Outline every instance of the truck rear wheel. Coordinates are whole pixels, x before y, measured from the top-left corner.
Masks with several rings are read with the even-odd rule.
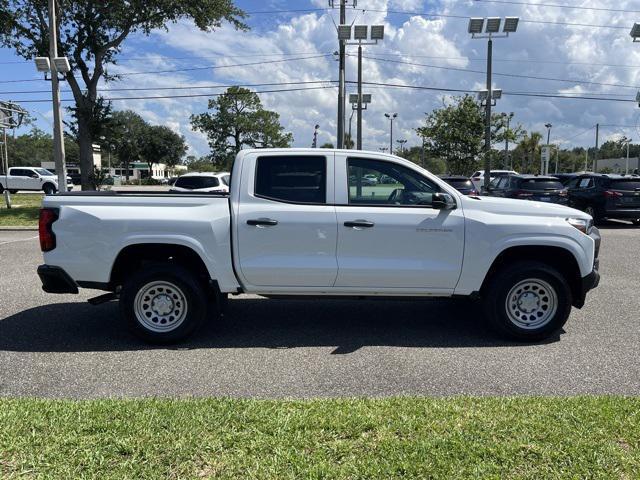
[[[135,334],[147,342],[155,344],[167,344],[179,342],[193,333],[202,324],[207,312],[207,306],[205,290],[194,274],[185,268],[167,263],[148,266],[131,277],[123,286],[120,297],[120,309],[129,326]]]
[[[56,189],[54,185],[50,183],[46,183],[43,187],[43,190],[46,195],[52,195],[56,193]]]
[[[520,341],[538,341],[547,338],[564,326],[571,312],[572,302],[571,291],[564,276],[553,267],[540,262],[522,261],[505,267],[494,274],[483,294],[484,309],[489,323],[496,331],[512,339]]]

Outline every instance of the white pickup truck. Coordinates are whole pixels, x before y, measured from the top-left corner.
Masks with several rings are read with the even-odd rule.
[[[476,297],[482,302],[487,321],[500,332],[520,341],[538,341],[558,331],[565,323],[573,306],[582,308],[587,291],[598,285],[599,233],[586,213],[559,205],[490,197],[464,196],[437,177],[413,163],[391,155],[363,151],[316,149],[241,150],[234,163],[229,194],[78,192],[45,197],[40,218],[40,241],[46,263],[37,269],[46,293],[78,293],[78,287],[110,291],[95,301],[119,298],[122,314],[136,333],[149,342],[170,344],[192,334],[212,310],[219,313],[229,294],[250,293],[267,296],[438,297]]]
[[[48,195],[56,193],[59,189],[57,175],[43,168],[33,167],[11,167],[6,174],[0,174],[0,194],[7,190],[13,194],[19,191],[41,191]],[[74,188],[70,177],[67,177],[67,190]]]

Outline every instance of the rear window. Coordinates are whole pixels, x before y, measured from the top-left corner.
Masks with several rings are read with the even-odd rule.
[[[174,186],[187,189],[194,189],[213,188],[219,186],[219,181],[216,177],[204,176],[201,177],[197,176],[182,176],[177,179]]]
[[[270,156],[257,158],[255,195],[274,200],[295,203],[326,204],[326,159],[322,156]]]
[[[560,190],[564,188],[563,184],[559,180],[539,179],[526,179],[521,181],[520,188],[527,190]]]
[[[469,189],[473,188],[473,185],[471,181],[466,179],[446,179],[445,181],[450,185],[457,189]]]
[[[634,179],[631,178],[627,179],[617,179],[610,182],[609,188],[616,190],[628,190],[632,191],[640,189],[640,179]]]

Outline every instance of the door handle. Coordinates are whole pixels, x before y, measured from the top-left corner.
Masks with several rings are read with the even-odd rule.
[[[274,226],[278,224],[278,221],[274,219],[266,218],[261,218],[257,219],[253,219],[247,220],[247,224],[251,226]]]
[[[356,220],[354,221],[348,221],[344,222],[344,226],[346,227],[357,228],[370,228],[374,227],[375,224],[373,222],[365,220]]]

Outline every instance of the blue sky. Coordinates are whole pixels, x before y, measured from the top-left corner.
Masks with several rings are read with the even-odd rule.
[[[544,123],[553,123],[552,140],[565,147],[594,144],[595,124],[601,123],[601,141],[623,135],[640,140],[638,125],[640,109],[636,103],[523,96],[513,94],[578,95],[634,100],[640,82],[640,43],[633,44],[628,31],[635,20],[640,21],[640,1],[544,1],[546,6],[536,5],[536,0],[441,0],[359,0],[357,8],[348,10],[348,23],[385,24],[386,37],[379,45],[366,47],[364,65],[364,81],[392,84],[397,87],[367,86],[363,90],[373,94],[373,102],[364,114],[364,148],[375,150],[388,144],[388,125],[384,112],[398,112],[394,138],[407,138],[409,146],[418,142],[413,129],[419,125],[425,113],[451,99],[447,93],[398,87],[398,85],[477,90],[484,87],[486,40],[471,39],[466,31],[468,16],[520,16],[519,30],[508,38],[494,40],[494,85],[508,93],[499,101],[495,111],[515,112],[515,119],[529,129],[544,131]],[[120,64],[110,70],[125,75],[121,81],[102,86],[105,97],[127,98],[113,102],[116,109],[133,108],[154,124],[165,124],[186,137],[193,155],[208,154],[205,136],[190,129],[189,116],[206,110],[207,94],[224,90],[213,85],[289,83],[283,87],[255,86],[256,90],[304,88],[308,90],[260,94],[265,107],[277,111],[285,128],[294,134],[295,146],[310,146],[315,123],[320,125],[320,142],[335,142],[337,90],[325,81],[337,79],[337,64],[330,54],[337,48],[335,28],[338,12],[327,8],[327,0],[272,1],[240,0],[236,4],[248,12],[301,9],[319,9],[306,12],[255,14],[249,18],[250,32],[238,32],[227,26],[213,33],[199,32],[190,22],[181,22],[147,37],[135,34],[125,42]],[[5,49],[0,51],[0,98],[7,100],[48,100],[49,83],[42,81],[33,67]],[[36,116],[40,128],[50,132],[51,106],[46,102],[22,104]],[[348,48],[347,80],[356,80],[355,47]],[[190,97],[155,99],[131,99],[161,95],[203,95]],[[558,3],[583,6],[579,9],[551,7]],[[180,70],[166,73],[144,74],[140,73],[161,70]],[[41,93],[7,93],[37,90]],[[36,81],[5,83],[25,79]],[[134,88],[151,90],[113,90]]]

